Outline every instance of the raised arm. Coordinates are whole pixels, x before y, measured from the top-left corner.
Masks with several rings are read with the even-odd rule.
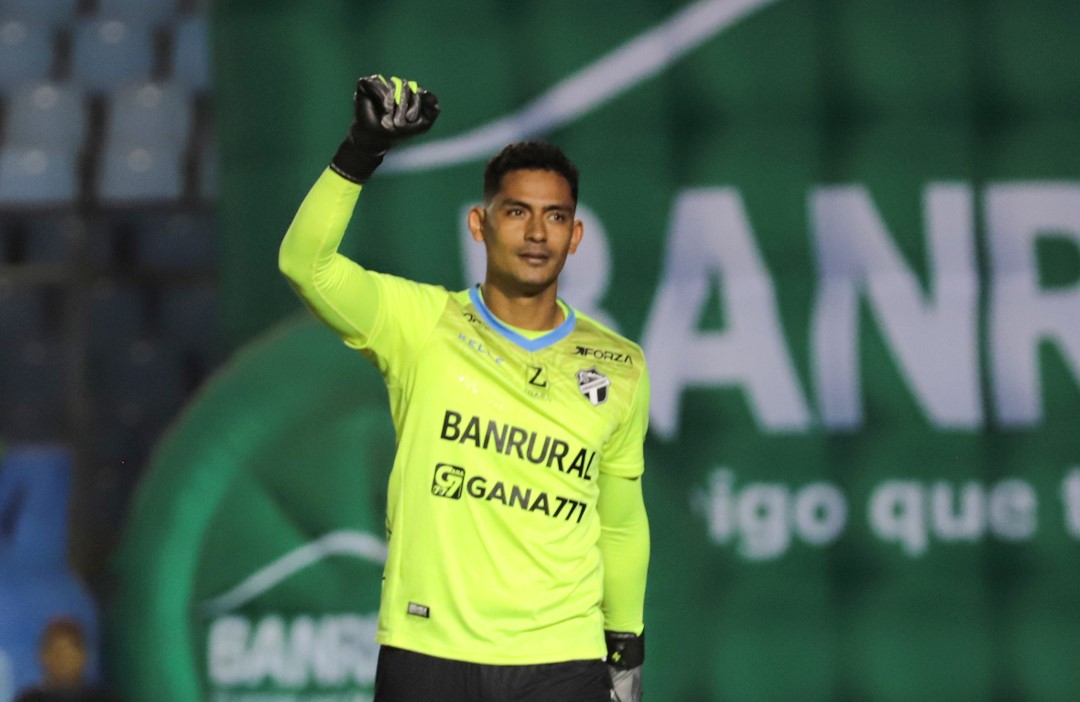
[[[304,200],[287,232],[279,250],[279,268],[296,292],[319,319],[348,341],[359,341],[372,329],[378,302],[378,288],[370,273],[337,251],[362,187],[345,179],[328,168],[320,177]]]
[[[378,308],[378,288],[372,276],[359,265],[337,252],[362,188],[389,149],[401,140],[424,132],[432,126],[440,111],[436,97],[410,81],[371,75],[358,80],[354,97],[354,118],[346,137],[327,168],[307,195],[284,238],[279,251],[279,268],[299,295],[318,317],[346,340],[359,345],[373,326]]]

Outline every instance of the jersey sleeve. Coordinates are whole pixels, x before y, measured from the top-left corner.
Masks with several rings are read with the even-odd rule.
[[[644,441],[647,433],[649,416],[650,388],[649,373],[643,362],[641,374],[635,388],[627,418],[616,430],[606,444],[600,466],[600,472],[627,478],[636,478],[641,476],[644,470]]]
[[[640,635],[644,628],[643,614],[650,546],[649,527],[642,492],[642,481],[601,473],[599,478],[600,494],[598,505],[601,527],[599,543],[603,562],[604,592],[602,603],[605,629],[609,631],[628,632]]]
[[[318,318],[338,334],[349,347],[364,351],[384,375],[393,374],[395,366],[406,365],[434,326],[448,299],[448,293],[443,289],[368,270],[338,252],[362,187],[341,177],[328,168],[321,175],[303,201],[282,242],[279,252],[279,267],[299,296]]]
[[[346,340],[347,344],[361,351],[376,364],[384,375],[391,376],[399,369],[411,364],[414,357],[423,346],[437,323],[449,300],[449,294],[445,289],[437,286],[421,284],[392,275],[373,273],[373,277],[379,302],[369,333],[359,340]]]

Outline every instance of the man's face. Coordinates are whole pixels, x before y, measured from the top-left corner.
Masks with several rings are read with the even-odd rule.
[[[543,170],[515,170],[504,175],[499,192],[483,207],[474,207],[469,214],[469,226],[474,240],[484,243],[487,253],[487,283],[497,285],[508,294],[538,295],[555,283],[568,255],[576,250],[582,235],[582,223],[574,219],[575,206],[569,183],[559,173]]]
[[[48,680],[51,685],[68,686],[81,682],[86,662],[86,654],[80,642],[72,635],[62,632],[49,635],[40,653],[40,658]]]

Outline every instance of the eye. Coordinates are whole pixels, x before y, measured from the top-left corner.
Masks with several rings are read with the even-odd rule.
[[[564,222],[568,219],[565,214],[560,212],[552,212],[550,217],[552,221],[558,222],[560,223]]]
[[[509,216],[516,217],[522,216],[524,213],[524,209],[517,207],[512,207],[507,210],[507,213]]]

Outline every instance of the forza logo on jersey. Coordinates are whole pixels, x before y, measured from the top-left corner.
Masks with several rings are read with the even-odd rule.
[[[553,519],[581,522],[587,507],[585,502],[556,495],[552,496],[544,491],[513,485],[508,486],[502,481],[491,482],[480,474],[467,478],[464,468],[440,462],[435,469],[431,491],[432,495],[460,501],[463,494],[479,501],[496,502],[506,507],[520,509],[527,512],[538,512]]]
[[[575,352],[576,355],[590,357],[599,360],[633,365],[633,359],[630,354],[601,349],[599,349],[577,345]]]

